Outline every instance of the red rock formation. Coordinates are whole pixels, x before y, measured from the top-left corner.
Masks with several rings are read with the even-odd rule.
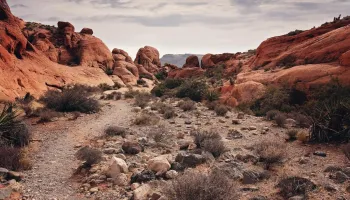
[[[219,64],[224,64],[228,61],[236,58],[236,55],[234,54],[229,53],[225,53],[223,54],[207,54],[203,56],[201,63],[202,68],[205,69],[211,68],[214,67]]]
[[[137,65],[141,65],[149,72],[154,74],[155,73],[159,72],[161,69],[161,64],[159,56],[159,52],[156,48],[148,46],[144,46],[146,47],[140,49],[137,54],[134,63]]]
[[[205,70],[202,69],[198,67],[193,67],[191,68],[184,68],[172,70],[171,69],[168,73],[168,78],[189,78],[196,77],[200,76],[204,74]]]
[[[93,30],[89,28],[84,28],[79,32],[82,34],[94,35],[93,34]]]
[[[186,62],[183,66],[183,68],[189,68],[196,67],[200,67],[199,62],[198,56],[194,55],[189,56],[186,60]]]

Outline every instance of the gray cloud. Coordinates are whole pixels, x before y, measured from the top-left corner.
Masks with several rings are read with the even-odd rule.
[[[18,8],[27,8],[29,7],[23,4],[15,4],[10,7],[15,9]]]

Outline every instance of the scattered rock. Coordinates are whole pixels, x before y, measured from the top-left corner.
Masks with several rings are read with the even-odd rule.
[[[185,124],[188,125],[192,124],[192,121],[188,120],[185,120]]]
[[[123,159],[115,157],[113,157],[111,161],[111,163],[108,168],[106,172],[106,175],[111,178],[115,178],[119,176],[120,173],[127,173],[128,171],[128,167],[126,163]]]
[[[257,128],[255,126],[251,126],[248,128],[251,132],[253,130],[257,130]]]
[[[314,155],[322,157],[326,157],[327,155],[325,152],[317,151],[313,153]]]
[[[178,176],[178,172],[174,170],[171,170],[167,172],[166,173],[165,177],[168,179],[173,179],[177,177]]]
[[[12,191],[13,190],[9,187],[4,187],[6,188],[0,188],[0,199],[6,199],[10,198]]]
[[[159,200],[162,196],[160,193],[156,192],[154,192],[151,196],[150,200]]]
[[[234,129],[230,129],[227,136],[227,139],[230,140],[240,139],[243,138],[243,134],[238,131],[239,130]]]
[[[237,119],[233,119],[232,122],[232,124],[236,125],[241,124],[239,120]]]
[[[227,122],[223,119],[219,119],[219,123],[225,123]]]
[[[171,165],[171,170],[180,171],[184,171],[186,167],[180,163],[178,162],[173,162]]]
[[[9,171],[7,175],[7,179],[9,180],[13,179],[17,181],[21,181],[24,177],[24,174],[20,173],[21,172]]]
[[[139,153],[143,151],[144,151],[143,145],[142,147],[138,142],[125,142],[122,146],[122,148],[125,153],[134,155]]]
[[[118,175],[112,180],[115,185],[120,186],[127,186],[129,181],[128,182],[128,178],[126,174],[120,174]]]
[[[266,178],[268,178],[268,176],[265,172],[261,172],[248,170],[249,171],[245,171],[243,172],[243,176],[242,183],[245,184],[254,184]]]
[[[248,200],[268,200],[267,197],[262,196],[258,195],[260,196],[253,197]]]
[[[311,161],[309,159],[305,157],[301,157],[299,160],[299,164],[303,164],[301,165],[309,163]]]
[[[106,154],[113,154],[117,152],[117,150],[113,148],[107,148],[109,149],[105,149],[102,151]]]
[[[335,192],[339,189],[335,188],[337,187],[329,183],[327,183],[324,185],[324,189],[328,191],[329,192]]]
[[[288,200],[305,200],[305,196],[301,195],[297,195],[299,196],[294,196],[289,198]]]
[[[237,118],[238,119],[244,119],[245,115],[243,112],[239,112],[241,113],[238,113]]]
[[[348,180],[349,180],[349,178],[346,174],[341,171],[337,171],[335,174],[330,176],[330,178],[334,180],[336,184],[337,183],[343,183]]]
[[[130,186],[131,190],[133,190],[133,191],[139,187],[140,187],[140,184],[138,183],[132,183]]]
[[[205,158],[201,155],[197,154],[187,153],[182,151],[180,152],[179,152],[175,159],[176,162],[178,162],[187,167],[194,167],[205,162]]]
[[[154,172],[150,170],[146,170],[142,171],[143,172],[133,174],[131,178],[131,183],[142,183],[150,181],[155,179],[156,177]]]
[[[143,200],[147,199],[148,194],[150,193],[151,189],[150,185],[146,184],[144,184],[142,185],[133,191],[133,198],[131,199],[136,200]]]
[[[89,192],[94,193],[98,192],[99,190],[99,188],[97,187],[92,187],[94,188],[90,188]]]
[[[148,169],[153,171],[157,173],[158,174],[162,174],[168,171],[171,167],[171,166],[167,158],[170,155],[163,155],[154,158],[148,161]]]

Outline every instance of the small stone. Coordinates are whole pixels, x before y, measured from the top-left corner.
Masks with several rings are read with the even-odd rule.
[[[327,155],[325,152],[317,151],[313,153],[314,155],[322,157],[326,157]]]
[[[125,142],[122,146],[122,148],[125,153],[134,155],[139,153],[143,151],[144,150],[142,146],[137,142]]]
[[[89,192],[94,193],[98,192],[99,190],[99,188],[97,187],[92,187],[94,188],[90,188]]]
[[[192,124],[192,121],[188,120],[185,120],[185,124],[188,125]]]
[[[336,192],[338,189],[333,185],[329,183],[326,183],[324,186],[325,190],[327,190],[329,192]]]
[[[299,159],[299,164],[303,164],[301,165],[309,163],[310,161],[308,158],[302,157]]]
[[[15,179],[16,181],[20,181],[24,178],[24,174],[20,173],[21,172],[9,171],[7,175],[7,179],[9,180],[11,179]]]
[[[232,124],[236,125],[240,124],[240,121],[237,119],[233,119],[232,122]]]
[[[190,143],[188,147],[188,150],[193,150],[197,148],[197,145],[194,143]]]
[[[245,114],[243,112],[239,112],[241,113],[238,113],[237,118],[238,119],[244,119]]]
[[[142,172],[138,173],[134,173],[131,178],[131,183],[142,183],[150,181],[155,179],[156,177],[154,172],[150,170],[143,170]]]
[[[259,188],[257,187],[251,186],[253,187],[244,187],[240,189],[243,191],[251,191],[252,192],[259,191]]]
[[[243,134],[238,131],[239,130],[234,129],[230,129],[227,136],[227,139],[230,140],[240,139],[243,138]]]
[[[165,177],[168,179],[173,179],[177,177],[178,176],[178,172],[174,170],[170,170],[167,172],[166,173]]]
[[[160,194],[156,192],[154,192],[151,196],[150,200],[159,200],[161,198],[161,194]]]
[[[12,190],[10,187],[6,187],[4,188],[0,188],[0,199],[7,199],[11,196]]]
[[[142,200],[147,199],[147,197],[151,190],[151,187],[147,184],[143,184],[143,185],[139,187],[135,190],[133,192],[133,198],[131,199],[136,200]]]
[[[132,183],[130,186],[131,190],[133,190],[133,191],[139,187],[140,187],[140,184],[138,183]]]
[[[340,171],[339,171],[337,172],[336,172],[334,176],[331,176],[332,180],[333,178],[335,182],[338,183],[343,183],[349,179],[349,177],[344,173]]]
[[[119,174],[118,176],[113,179],[113,183],[118,186],[124,186],[128,185],[128,178],[126,174]]]
[[[119,158],[125,161],[126,160],[126,156],[123,154],[116,154],[115,157]]]
[[[251,132],[253,130],[257,130],[257,128],[255,126],[251,126],[248,128]]]
[[[225,123],[227,122],[223,119],[219,119],[219,123]]]
[[[109,149],[105,149],[102,151],[106,154],[114,154],[116,151],[116,149],[112,148],[107,148]]]
[[[253,197],[248,200],[267,200],[267,198],[263,196],[259,196],[261,195],[254,197]]]

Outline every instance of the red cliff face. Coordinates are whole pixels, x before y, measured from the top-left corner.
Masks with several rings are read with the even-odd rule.
[[[194,55],[189,56],[186,60],[186,62],[183,66],[183,68],[189,68],[196,67],[200,67],[199,62],[198,56]]]

